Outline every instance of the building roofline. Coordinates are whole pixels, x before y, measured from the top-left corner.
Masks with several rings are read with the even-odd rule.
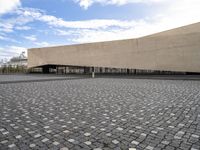
[[[152,34],[148,34],[150,35],[143,36],[136,38],[118,39],[120,40],[111,40],[105,41],[95,42],[81,43],[77,44],[63,45],[52,46],[33,48],[27,49],[30,50],[38,49],[47,48],[54,48],[59,47],[74,46],[78,46],[90,44],[95,44],[102,43],[113,42],[124,41],[131,40],[135,40],[147,37],[150,37],[154,35],[160,34],[171,31],[181,28],[188,27],[186,26],[194,25],[200,23],[200,22],[195,22],[197,23],[194,23],[182,26],[167,30],[159,32]]]

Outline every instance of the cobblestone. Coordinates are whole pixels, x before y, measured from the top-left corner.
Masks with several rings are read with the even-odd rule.
[[[45,81],[52,80],[57,80],[72,79],[77,78],[78,77],[68,76],[70,75],[66,76],[50,75],[32,75],[26,74],[28,75],[24,74],[26,75],[0,75],[0,83],[7,83],[18,82],[33,81],[42,81],[47,80]]]
[[[112,149],[121,150],[134,149],[138,150],[149,149],[161,150],[168,149],[200,149],[200,81],[164,80],[130,79],[113,79],[97,78],[95,79],[65,80],[59,81],[31,82],[0,84],[0,149],[51,149],[72,150],[81,149],[88,150],[97,149],[114,150]]]

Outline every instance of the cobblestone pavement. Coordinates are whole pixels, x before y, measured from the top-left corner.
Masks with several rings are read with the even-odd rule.
[[[119,149],[128,150],[144,150],[154,150],[165,149],[172,150],[174,149],[185,150],[189,149],[196,150],[200,149],[200,81],[143,80],[137,79],[106,79],[101,78],[97,79],[88,79],[74,80],[21,83],[0,84],[0,150],[13,149],[20,149],[24,150],[33,149],[46,149],[77,150],[82,149],[87,150],[91,149],[98,150],[121,150]]]
[[[40,81],[49,80],[64,79],[73,78],[77,78],[78,77],[68,76],[70,75],[63,76],[65,75],[60,76],[56,75],[51,75],[35,74],[31,75],[27,74],[28,75],[24,74],[20,74],[18,75],[0,75],[0,83],[14,82],[31,81]]]

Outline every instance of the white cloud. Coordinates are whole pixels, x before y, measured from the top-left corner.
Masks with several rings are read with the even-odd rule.
[[[1,47],[0,50],[0,59],[5,59],[5,58],[9,59],[15,56],[19,56],[24,50],[26,57],[27,55],[27,49],[25,47],[21,47],[12,45],[13,46],[9,46]]]
[[[5,37],[0,35],[0,40],[5,40],[7,38]]]
[[[0,20],[1,21],[0,24],[0,32],[5,32],[10,33],[8,32],[13,32],[13,25],[3,20],[2,21]]]
[[[11,11],[15,9],[19,6],[21,5],[20,0],[0,0],[0,15],[3,14],[4,14]]]
[[[28,26],[25,25],[28,23],[30,23],[38,19],[35,18],[37,18],[36,14],[38,14],[42,15],[43,11],[39,10],[40,9],[26,8],[19,8],[14,11],[13,10],[13,15],[17,15],[16,16],[6,19],[2,19],[0,16],[0,32],[10,33],[15,31],[16,30],[28,30],[32,29]],[[27,13],[31,13],[35,16],[28,16]]]
[[[121,1],[117,0],[115,1],[106,1],[110,3],[122,4],[125,2],[144,2],[142,3],[159,2],[166,5],[160,11],[156,11],[153,15],[149,16],[147,15],[146,17],[139,20],[126,20],[104,19],[99,19],[76,21],[66,21],[61,18],[59,18],[50,15],[46,15],[43,11],[36,9],[21,9],[20,14],[24,17],[30,18],[25,20],[35,21],[34,20],[40,21],[46,23],[52,27],[52,32],[56,32],[56,35],[67,36],[72,36],[72,42],[81,43],[88,42],[112,40],[122,39],[129,38],[134,38],[139,37],[174,28],[193,23],[200,21],[200,10],[199,12],[200,4],[200,0],[168,0],[167,2],[164,0],[147,0]],[[40,45],[50,46],[44,43]],[[39,42],[37,45],[39,46]]]
[[[139,37],[174,28],[193,23],[200,21],[200,10],[199,12],[200,4],[200,0],[168,0],[166,3],[166,0],[134,0],[132,1],[114,0],[112,1],[106,1],[109,2],[123,3],[124,2],[144,2],[148,3],[153,2],[161,2],[166,5],[159,12],[157,11],[152,15],[142,19],[138,20],[124,20],[104,19],[100,19],[77,21],[66,21],[61,18],[58,18],[54,16],[47,15],[43,12],[39,11],[26,11],[26,16],[31,16],[35,19],[46,23],[55,28],[56,28],[58,35],[75,35],[75,38],[73,40],[77,39],[77,42],[87,42],[98,41],[108,40],[128,38],[132,38]],[[64,30],[60,30],[59,28],[64,28]]]
[[[129,30],[133,32],[127,32],[129,38],[129,34],[140,36],[161,31],[175,27],[199,21],[200,15],[199,16],[200,0],[181,0],[183,1],[175,0],[169,0],[167,6],[159,12],[156,12],[160,15],[155,14],[151,16],[146,15],[148,16],[140,20],[126,20],[104,19],[83,20],[81,21],[66,21],[61,18],[57,18],[57,17],[45,14],[45,12],[39,9],[27,8],[21,8],[16,11],[19,16],[16,18],[10,19],[0,23],[0,31],[7,32],[11,32],[15,29],[30,29],[26,27],[24,27],[26,24],[35,21],[40,21],[46,23],[57,30],[57,35],[69,35],[70,33],[75,34],[74,29],[77,29],[78,34],[80,29],[87,29],[91,30],[89,33],[93,32],[94,30],[98,30],[98,32],[102,31],[103,33],[108,32],[108,33],[113,32],[113,28],[116,29],[114,33],[125,32]],[[166,0],[134,0],[134,2],[161,2]],[[117,36],[119,38],[123,36],[119,35],[114,35],[114,40]],[[67,29],[67,31],[63,30],[62,29],[62,33],[60,29],[61,28]],[[116,0],[111,2],[120,2]],[[150,29],[147,32],[146,29]],[[86,35],[87,37],[87,32]]]
[[[86,9],[95,3],[98,3],[102,5],[123,5],[133,3],[145,3],[143,4],[156,3],[165,1],[167,0],[73,0],[77,3],[83,8]]]
[[[44,47],[51,46],[51,44],[47,42],[41,41],[43,42],[38,42],[36,35],[30,35],[28,36],[24,36],[24,38],[32,42],[32,44],[33,44],[39,47]]]
[[[4,41],[17,43],[21,43],[20,42],[16,40],[6,36],[2,34],[1,36],[0,34],[0,42],[1,40]]]
[[[53,46],[53,45],[47,42],[36,42],[33,44],[35,44],[40,47],[42,47]]]
[[[40,21],[46,23],[51,26],[58,28],[67,28],[86,29],[95,29],[112,27],[125,28],[129,28],[134,26],[135,22],[134,20],[126,21],[110,19],[95,19],[91,20],[75,21],[66,21],[61,18],[58,18],[54,16],[48,15],[47,15],[42,11],[38,9],[22,8],[17,11],[16,11],[19,16],[18,17],[5,20],[2,20],[2,23],[0,23],[0,31],[10,33],[8,32],[13,32],[15,29],[20,30],[27,30],[31,28],[24,26],[28,23],[35,21]]]
[[[79,36],[77,36],[71,40],[74,42],[80,43],[91,42],[102,41],[113,40],[131,38],[136,38],[155,33],[182,26],[198,22],[200,22],[200,10],[199,12],[200,5],[200,1],[198,0],[169,0],[165,7],[161,10],[160,11],[155,13],[152,16],[148,16],[139,21],[138,20],[124,21],[129,23],[126,23],[130,26],[126,28],[121,27],[121,28],[114,29],[114,28],[109,29],[105,28],[87,29],[82,29],[74,30],[74,34]],[[123,21],[120,22],[123,24]]]
[[[135,21],[123,21],[111,19],[95,19],[91,20],[77,21],[66,21],[61,18],[58,18],[54,16],[46,15],[40,12],[30,11],[26,11],[26,16],[28,16],[40,21],[45,22],[52,26],[57,27],[74,28],[88,28],[93,29],[102,28],[106,28],[111,26],[115,26],[120,27],[127,28],[134,25]]]
[[[147,23],[143,22],[144,23],[139,23],[133,27],[131,28],[112,29],[108,30],[96,29],[84,29],[76,30],[71,34],[77,35],[76,37],[72,39],[72,42],[79,43],[95,42],[104,41],[116,40],[123,39],[135,38],[151,34],[157,32],[158,28],[156,29],[158,26],[148,25]],[[159,26],[160,31],[161,30],[162,30],[161,26]],[[144,26],[145,28],[145,29],[143,28]]]
[[[35,35],[31,35],[29,36],[24,36],[25,39],[32,41],[37,41],[37,39]]]
[[[30,30],[32,28],[28,26],[18,26],[14,29],[21,30]]]
[[[79,3],[79,5],[85,9],[86,9],[93,4],[93,0],[76,0],[77,3]]]
[[[56,35],[65,36],[67,36],[68,34],[68,36],[73,34],[75,32],[71,31],[67,31],[59,29],[56,29],[55,32]]]
[[[93,20],[77,21],[65,21],[61,19],[56,19],[47,21],[50,25],[61,27],[69,28],[73,28],[92,29],[105,28],[113,26],[122,27],[127,28],[134,25],[135,21],[125,21],[117,20],[97,19]],[[45,17],[44,15],[43,17]],[[43,20],[42,18],[41,20]]]
[[[10,46],[8,47],[9,51],[13,51],[14,53],[19,54],[24,51],[25,51],[25,55],[27,50],[25,47],[15,46]]]

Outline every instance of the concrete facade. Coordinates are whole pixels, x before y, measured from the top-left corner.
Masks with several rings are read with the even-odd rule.
[[[144,37],[135,39],[131,39],[115,41],[92,43],[73,45],[62,46],[41,48],[34,48],[28,50],[28,66],[29,68],[47,65],[56,65],[79,66],[95,67],[126,68],[135,69],[156,70],[169,71],[192,72],[200,72],[200,23],[194,24],[167,31]]]

